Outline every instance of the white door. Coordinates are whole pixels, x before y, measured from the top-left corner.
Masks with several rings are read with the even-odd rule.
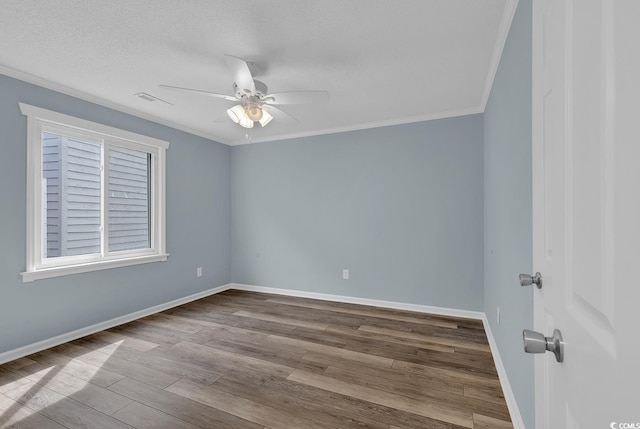
[[[640,0],[533,0],[533,210],[534,270],[542,273],[542,289],[534,288],[534,329],[550,337],[555,328],[561,330],[565,343],[564,363],[558,363],[552,353],[535,356],[536,404],[536,429],[617,429],[640,428],[640,75]]]

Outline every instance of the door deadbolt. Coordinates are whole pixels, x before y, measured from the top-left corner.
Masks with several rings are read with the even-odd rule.
[[[541,353],[545,353],[545,351],[549,351],[555,354],[557,362],[563,362],[564,356],[564,343],[560,330],[555,329],[551,337],[546,337],[541,333],[535,331],[524,329],[523,334],[524,351],[527,353],[532,353],[536,354]]]
[[[535,284],[540,290],[542,287],[542,278],[540,273],[536,272],[533,276],[526,274],[520,274],[519,277],[520,282],[521,286],[529,286],[533,284]]]

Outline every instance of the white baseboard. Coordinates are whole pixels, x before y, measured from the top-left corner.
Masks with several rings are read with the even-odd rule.
[[[482,320],[485,316],[483,312],[457,309],[442,307],[422,305],[371,299],[339,295],[326,294],[322,293],[284,289],[242,284],[230,283],[230,289],[267,293],[322,300],[371,306],[411,311],[441,315]]]
[[[228,290],[232,286],[229,284],[210,289],[165,303],[122,316],[50,338],[15,349],[0,353],[0,364],[8,362],[73,340],[120,325],[163,311],[184,304],[215,294]]]
[[[503,392],[509,411],[514,429],[526,429],[525,425],[519,410],[515,396],[509,382],[505,367],[501,359],[499,351],[489,323],[485,313],[482,319],[488,340]]]

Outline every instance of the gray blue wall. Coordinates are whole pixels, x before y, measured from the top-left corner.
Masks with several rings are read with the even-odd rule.
[[[470,310],[483,310],[483,190],[482,114],[343,133],[232,147],[232,279],[239,283]],[[343,268],[350,269],[350,280],[342,280]]]
[[[0,213],[0,353],[9,350],[195,293],[230,282],[230,148],[224,145],[0,75]],[[19,112],[18,101],[172,142],[167,154],[167,250],[171,255],[167,262],[112,269],[26,283],[22,283],[18,273],[25,270],[26,197],[26,117]],[[203,267],[203,277],[195,278],[197,266]]]
[[[534,428],[534,389],[533,358],[522,351],[522,329],[533,327],[533,290],[519,286],[518,273],[532,273],[532,213],[531,144],[531,32],[532,6],[531,0],[520,0],[506,43],[484,116],[484,160],[485,164],[484,187],[484,259],[485,310],[525,424],[529,428]],[[497,322],[497,307],[501,311],[501,324]]]

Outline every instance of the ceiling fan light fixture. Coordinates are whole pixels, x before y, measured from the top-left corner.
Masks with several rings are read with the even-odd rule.
[[[248,129],[253,128],[254,124],[254,121],[253,121],[249,118],[246,116],[240,120],[239,125],[241,125],[243,127]]]
[[[226,111],[231,120],[245,128],[253,128],[254,122],[248,117],[244,107],[241,105],[236,105]]]
[[[262,110],[262,117],[259,121],[259,122],[263,128],[264,127],[273,119],[273,116],[269,114],[266,110]]]
[[[251,104],[246,107],[246,113],[249,118],[253,121],[259,121],[262,119],[263,115],[263,111],[261,107],[257,104]]]
[[[226,111],[231,120],[236,123],[239,123],[241,119],[245,116],[245,114],[244,110],[241,105],[236,105]]]

